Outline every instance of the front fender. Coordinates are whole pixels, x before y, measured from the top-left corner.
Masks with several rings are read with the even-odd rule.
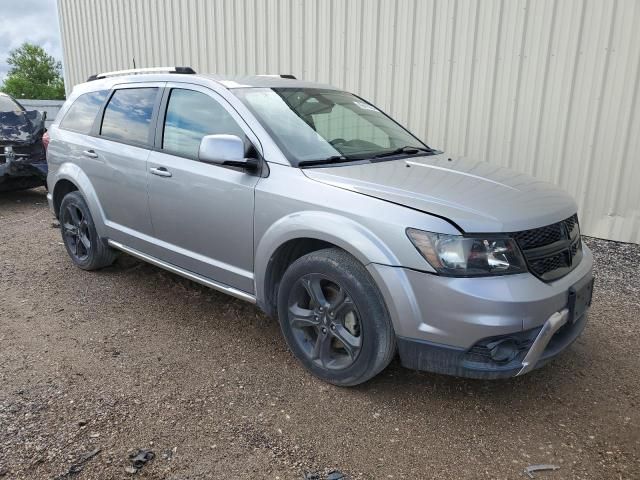
[[[291,240],[307,238],[328,242],[343,249],[355,257],[364,265],[371,263],[378,263],[388,265],[398,265],[399,261],[393,252],[387,247],[383,241],[372,232],[356,222],[350,219],[334,213],[317,211],[304,211],[290,214],[280,219],[270,226],[260,239],[256,247],[255,260],[255,285],[257,297],[259,301],[266,298],[265,285],[266,275],[270,259],[281,245]]]
[[[105,215],[100,203],[98,197],[92,184],[85,172],[75,164],[66,162],[59,166],[55,174],[53,185],[49,182],[49,188],[51,192],[55,192],[55,185],[62,180],[67,180],[74,184],[78,189],[87,203],[93,219],[97,232],[100,237],[107,237],[107,229],[105,223]]]

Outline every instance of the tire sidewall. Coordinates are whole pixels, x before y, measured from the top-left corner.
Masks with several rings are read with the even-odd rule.
[[[385,367],[388,362],[385,358],[389,356],[386,350],[391,342],[389,337],[394,335],[386,308],[379,291],[372,279],[364,267],[358,264],[362,268],[353,268],[355,259],[348,254],[340,252],[337,259],[335,255],[323,255],[323,251],[309,254],[295,261],[284,274],[278,290],[278,316],[283,334],[289,347],[298,360],[315,375],[333,384],[347,386],[362,383],[376,374]],[[309,359],[299,345],[289,324],[288,311],[289,293],[299,278],[310,273],[321,274],[331,281],[340,285],[352,299],[359,313],[362,335],[362,347],[354,363],[341,370],[324,369]],[[340,255],[349,257],[350,262],[340,261]]]

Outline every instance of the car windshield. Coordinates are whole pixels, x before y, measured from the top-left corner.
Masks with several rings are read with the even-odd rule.
[[[307,88],[240,88],[234,92],[262,124],[294,166],[307,166],[317,164],[342,162],[412,154],[432,150],[389,117],[369,103],[350,93],[332,90]]]

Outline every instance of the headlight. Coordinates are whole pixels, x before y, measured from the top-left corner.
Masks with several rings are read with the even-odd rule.
[[[439,234],[408,228],[406,234],[420,253],[438,273],[451,276],[482,276],[521,273],[526,271],[525,263],[515,241],[509,238],[494,238],[490,236],[473,238],[457,235]]]

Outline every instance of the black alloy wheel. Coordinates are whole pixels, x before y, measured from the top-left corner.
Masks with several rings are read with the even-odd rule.
[[[360,322],[360,315],[357,308],[344,288],[320,274],[307,274],[299,279],[291,290],[289,297],[288,319],[293,330],[294,336],[300,347],[312,361],[322,368],[331,369],[343,369],[350,366],[356,361],[362,345]]]
[[[89,227],[88,223],[81,209],[76,205],[72,203],[68,203],[65,208],[61,213],[60,223],[68,250],[74,261],[78,262],[82,262],[86,261],[91,251],[91,243]]]
[[[329,248],[307,254],[297,259],[287,268],[278,286],[277,308],[281,329],[290,349],[305,368],[324,381],[341,386],[352,386],[365,382],[377,374],[387,366],[395,353],[395,333],[383,298],[372,277],[362,263],[345,251],[337,248]]]
[[[88,206],[82,195],[77,190],[67,194],[62,200],[59,210],[60,227],[63,241],[67,252],[75,265],[85,270],[94,270],[111,265],[115,261],[116,253],[108,246],[107,242],[98,235],[95,224]]]

